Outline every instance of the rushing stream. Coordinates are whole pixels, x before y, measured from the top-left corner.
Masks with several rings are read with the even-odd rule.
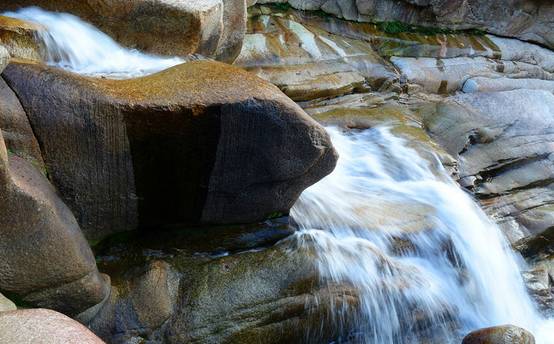
[[[460,343],[460,337],[472,330],[493,325],[512,324],[531,330],[536,336],[539,343],[552,343],[553,323],[541,318],[526,291],[520,273],[518,260],[512,252],[499,229],[465,193],[448,176],[438,163],[427,161],[401,139],[392,135],[387,128],[378,128],[356,133],[345,134],[334,128],[328,128],[340,156],[336,170],[323,180],[305,191],[292,211],[292,216],[302,229],[295,239],[316,247],[319,268],[323,277],[334,282],[351,284],[361,293],[361,312],[354,315],[350,310],[337,309],[337,318],[353,316],[363,342],[372,343],[409,343],[420,342],[420,336],[428,330],[430,336],[441,342]]]
[[[346,134],[335,128],[328,128],[335,146],[341,155],[336,170],[322,181],[306,190],[292,210],[292,216],[301,229],[293,238],[297,244],[315,245],[317,262],[323,279],[331,282],[351,284],[360,293],[361,305],[356,313],[345,307],[335,309],[337,319],[348,319],[355,324],[357,335],[363,342],[380,344],[419,343],[422,335],[440,342],[458,343],[463,335],[474,329],[493,325],[514,324],[530,330],[542,344],[553,343],[554,324],[538,314],[524,286],[520,273],[523,263],[512,252],[498,227],[490,220],[468,195],[453,182],[437,161],[424,159],[401,139],[392,135],[386,127]],[[48,29],[38,36],[45,46],[47,63],[82,74],[117,78],[139,76],[155,72],[183,62],[180,58],[158,57],[123,48],[102,32],[71,15],[44,11],[37,8],[29,8],[5,15],[40,23]]]
[[[178,64],[183,63],[183,59],[175,57],[163,57],[145,54],[136,50],[124,48],[107,35],[93,26],[70,14],[50,12],[36,7],[32,7],[6,13],[2,15],[39,23],[47,29],[39,32],[37,38],[45,47],[44,58],[48,64],[63,68],[81,74],[92,76],[103,76],[111,78],[126,78],[137,77],[154,73],[168,68]]]

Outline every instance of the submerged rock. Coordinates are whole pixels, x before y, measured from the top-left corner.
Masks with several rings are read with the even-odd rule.
[[[76,215],[88,239],[99,239],[112,232],[176,223],[247,223],[286,213],[303,190],[332,171],[338,159],[325,130],[275,87],[252,75],[236,68],[215,62],[200,61],[187,63],[147,77],[127,80],[113,80],[88,78],[45,66],[13,62],[2,74],[21,100],[43,150],[43,157],[53,182]]]
[[[71,212],[60,199],[45,177],[26,161],[10,154],[9,158],[0,131],[0,215],[0,291],[16,296],[24,302],[34,306],[51,308],[71,315],[75,315],[101,302],[107,295],[107,283],[97,270],[93,255]]]
[[[469,334],[463,339],[462,344],[534,344],[535,340],[533,335],[524,329],[510,325],[503,326],[499,326],[482,329],[473,332]]]
[[[38,5],[47,11],[68,12],[92,23],[124,45],[157,54],[185,56],[194,52],[232,62],[239,53],[246,25],[246,9],[243,0],[207,0],[199,1],[145,0],[135,1],[113,0],[49,0],[45,1],[27,0],[8,0],[0,3],[0,11],[15,10],[25,7]]]
[[[105,343],[84,326],[62,314],[46,309],[28,309],[8,312],[0,312],[0,342],[14,344],[34,343],[39,344],[103,344]]]

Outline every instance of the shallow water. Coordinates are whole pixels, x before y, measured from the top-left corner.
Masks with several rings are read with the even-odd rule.
[[[479,328],[505,324],[514,324],[532,331],[540,343],[554,343],[554,322],[545,320],[539,315],[526,291],[520,273],[523,264],[511,250],[500,230],[483,212],[470,197],[453,182],[438,162],[423,159],[401,139],[392,135],[386,127],[347,134],[335,128],[327,128],[340,155],[338,166],[333,173],[304,192],[290,214],[302,230],[294,237],[298,243],[316,247],[317,261],[322,278],[332,282],[348,282],[361,292],[361,311],[355,312],[347,308],[335,309],[337,319],[353,317],[362,343],[420,343],[423,335],[433,342],[459,343],[464,334]]]
[[[180,57],[164,57],[146,54],[137,50],[124,48],[107,35],[79,18],[70,14],[64,13],[49,12],[36,7],[22,9],[15,12],[7,12],[2,15],[34,22],[43,25],[47,30],[39,33],[37,39],[45,46],[44,57],[48,64],[89,76],[102,76],[110,78],[129,78],[143,76],[160,71],[184,62]]]

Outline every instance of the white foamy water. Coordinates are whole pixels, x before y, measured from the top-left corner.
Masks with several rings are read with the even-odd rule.
[[[93,26],[70,14],[64,13],[49,12],[36,7],[31,7],[12,12],[3,13],[3,15],[24,20],[35,22],[44,26],[47,30],[39,33],[37,39],[42,42],[45,48],[44,57],[48,64],[62,68],[81,74],[92,76],[103,76],[111,78],[131,78],[151,74],[184,62],[183,60],[177,57],[162,57],[143,53],[139,51],[122,47],[107,35]]]
[[[463,336],[472,330],[489,326],[508,324],[518,325],[534,333],[540,344],[554,343],[554,324],[539,315],[526,291],[520,273],[520,262],[510,249],[500,230],[483,212],[468,195],[457,186],[437,162],[425,160],[401,139],[392,135],[387,128],[378,128],[348,135],[334,128],[329,128],[332,140],[340,155],[338,166],[333,173],[304,192],[290,213],[302,230],[295,237],[295,245],[315,247],[317,263],[323,280],[353,285],[361,294],[361,311],[357,314],[347,307],[336,307],[334,316],[338,319],[353,318],[358,339],[366,343],[391,344],[424,342],[422,336],[434,343],[460,343]]]

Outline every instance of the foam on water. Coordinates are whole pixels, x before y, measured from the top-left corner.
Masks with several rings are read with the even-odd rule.
[[[56,66],[81,74],[92,76],[103,76],[111,78],[129,78],[143,76],[157,72],[184,62],[180,57],[162,57],[142,53],[136,50],[124,48],[108,36],[93,26],[70,14],[64,13],[49,12],[36,7],[20,9],[16,12],[7,12],[2,15],[38,23],[45,27],[46,31],[39,32],[37,39],[45,46],[44,57],[48,64]]]
[[[540,343],[554,343],[554,324],[540,317],[526,291],[519,271],[523,264],[512,252],[498,227],[490,220],[468,195],[453,182],[438,162],[425,160],[401,139],[392,135],[387,128],[377,128],[353,134],[345,134],[335,128],[327,128],[341,157],[336,170],[320,182],[306,190],[290,213],[302,230],[296,236],[297,244],[315,246],[318,266],[323,279],[331,282],[352,284],[361,294],[361,311],[356,313],[349,309],[337,309],[337,318],[355,317],[354,321],[364,343],[419,343],[423,334],[443,343],[459,343],[463,335],[478,328],[506,324],[514,324],[532,331]]]

